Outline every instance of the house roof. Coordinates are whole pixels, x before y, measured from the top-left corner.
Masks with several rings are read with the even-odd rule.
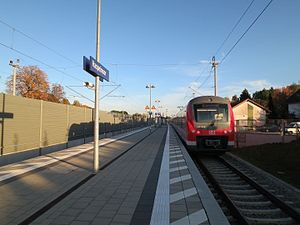
[[[287,103],[300,103],[300,89],[298,90],[292,95],[287,99]]]
[[[235,108],[244,103],[245,102],[249,102],[266,111],[267,112],[271,112],[269,109],[259,104],[253,100],[248,98],[247,99],[241,102],[234,106],[232,107]]]

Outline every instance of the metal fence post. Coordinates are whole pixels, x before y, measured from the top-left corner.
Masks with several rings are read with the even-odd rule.
[[[67,130],[66,134],[67,132],[66,137],[66,148],[68,148],[69,135],[70,131],[69,122],[69,117],[70,109],[69,107],[71,106],[67,105],[66,106],[66,132]]]
[[[43,100],[40,100],[40,116],[39,131],[39,153],[40,157],[42,155],[43,139],[42,133],[43,131]]]
[[[86,126],[87,122],[86,115],[86,107],[84,107],[84,122],[83,131],[84,145],[86,142]]]

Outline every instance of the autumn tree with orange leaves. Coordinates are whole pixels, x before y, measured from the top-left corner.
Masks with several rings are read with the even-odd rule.
[[[36,66],[24,66],[19,69],[16,74],[16,95],[20,95],[24,97],[38,99],[43,100],[47,100],[48,98],[49,85],[48,78],[47,74],[40,69]],[[13,77],[12,74],[7,83],[8,91],[10,94],[12,91],[13,81]]]
[[[51,85],[51,89],[48,97],[48,101],[56,102],[58,103],[62,103],[66,104],[67,100],[65,97],[65,93],[63,87],[59,84],[56,83]]]
[[[16,74],[16,94],[24,97],[37,99],[54,102],[60,103],[69,104],[69,102],[65,97],[65,93],[62,86],[59,84],[52,84],[50,90],[50,85],[48,81],[48,77],[46,73],[36,66],[24,66],[19,69]],[[7,92],[12,94],[13,78],[12,74],[7,81]]]

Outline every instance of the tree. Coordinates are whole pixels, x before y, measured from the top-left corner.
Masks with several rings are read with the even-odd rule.
[[[230,102],[232,106],[234,106],[238,104],[239,103],[239,99],[238,99],[237,95],[233,95],[235,96],[232,96],[231,101],[232,102]]]
[[[265,87],[263,90],[254,92],[253,95],[253,99],[258,100],[258,99],[268,101],[270,93],[271,88],[270,90],[266,90]]]
[[[275,89],[272,97],[273,99],[274,105],[276,109],[277,114],[277,118],[287,118],[289,117],[287,101],[288,96],[285,91],[287,90],[281,89]]]
[[[240,103],[241,102],[249,98],[250,100],[251,98],[251,97],[247,89],[245,88],[242,92],[239,98]]]
[[[70,105],[70,103],[68,99],[66,98],[64,98],[62,102],[63,104]]]
[[[49,83],[47,74],[36,66],[24,66],[19,69],[16,74],[16,94],[25,97],[39,99],[44,100],[48,100]],[[7,88],[9,93],[13,92],[12,91],[13,81],[13,76],[12,74],[7,82]]]
[[[269,117],[270,119],[274,119],[278,118],[277,110],[276,109],[274,105],[273,99],[271,94],[269,94],[268,101],[268,107],[271,112],[270,111]]]
[[[291,90],[291,94],[294,94],[299,88],[300,90],[300,83],[298,84],[294,83],[290,85],[287,87]]]
[[[52,83],[51,90],[51,94],[55,97],[56,101],[57,102],[58,102],[62,103],[65,98],[65,93],[63,88],[60,84],[54,83],[53,85]]]
[[[76,106],[82,106],[80,102],[78,100],[74,100],[73,105]]]

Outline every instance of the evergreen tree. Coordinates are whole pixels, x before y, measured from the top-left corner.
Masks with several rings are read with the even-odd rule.
[[[258,100],[258,99],[263,100],[264,100],[268,101],[270,93],[270,90],[266,90],[264,87],[264,89],[260,91],[255,91],[257,92],[253,93],[253,99]]]
[[[268,101],[268,107],[271,112],[270,111],[269,117],[270,119],[274,119],[278,118],[277,111],[274,105],[273,99],[271,94],[269,94]]]
[[[242,92],[239,98],[240,103],[241,102],[249,98],[250,100],[251,98],[251,96],[246,88],[242,91]]]

